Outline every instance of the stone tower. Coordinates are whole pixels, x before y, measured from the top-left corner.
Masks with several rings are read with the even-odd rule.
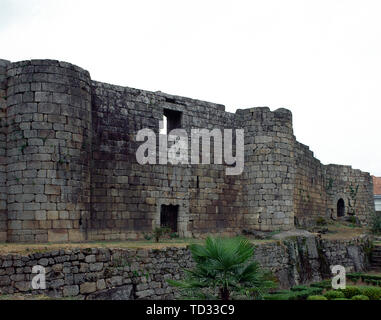
[[[91,135],[91,86],[89,73],[71,64],[50,60],[33,60],[9,64],[7,69],[6,122],[6,149],[7,172],[6,179],[8,224],[7,241],[71,241],[83,239],[82,222],[89,213],[90,185]]]

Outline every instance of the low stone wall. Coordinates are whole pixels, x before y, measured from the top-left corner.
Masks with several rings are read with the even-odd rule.
[[[45,294],[55,297],[66,297],[71,296],[81,299],[171,299],[178,297],[178,293],[167,284],[167,279],[180,279],[183,273],[182,269],[191,267],[193,263],[190,252],[187,248],[172,247],[161,249],[119,249],[97,248],[61,250],[39,253],[33,253],[24,256],[11,254],[0,256],[0,294],[22,293]],[[348,271],[362,271],[367,269],[370,240],[366,237],[357,238],[352,240],[340,240],[334,241],[324,240],[314,237],[297,237],[293,239],[261,244],[256,247],[255,258],[264,267],[272,270],[279,280],[281,287],[286,288],[296,284],[317,281],[330,276],[329,266],[339,264],[345,266]],[[46,290],[32,290],[31,281],[37,275],[31,271],[34,265],[44,266],[46,273]]]
[[[255,254],[255,259],[264,267],[273,271],[279,281],[280,287],[285,288],[289,288],[295,285],[309,283],[332,277],[330,266],[339,265],[344,266],[347,272],[355,272],[366,271],[369,266],[369,255],[372,244],[371,239],[367,236],[363,236],[349,240],[328,240],[312,236],[310,237],[295,237],[291,239],[275,243],[270,243],[257,246]]]

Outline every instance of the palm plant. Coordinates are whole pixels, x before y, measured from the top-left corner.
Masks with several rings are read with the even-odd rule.
[[[224,300],[229,300],[234,295],[257,298],[261,298],[265,292],[274,287],[275,283],[270,273],[262,270],[258,263],[254,261],[250,261],[254,254],[254,249],[252,244],[246,239],[240,237],[232,238],[216,238],[208,237],[203,245],[192,244],[189,248],[196,264],[194,268],[190,270],[185,270],[185,279],[181,281],[168,280],[168,284],[181,288],[187,297],[200,298],[218,298]]]

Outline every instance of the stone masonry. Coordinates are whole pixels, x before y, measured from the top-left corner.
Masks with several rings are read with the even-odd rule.
[[[10,254],[0,256],[0,294],[28,293],[37,294],[44,294],[55,297],[74,297],[78,299],[99,300],[171,299],[179,297],[179,292],[167,283],[167,279],[179,279],[183,277],[183,269],[191,268],[194,264],[190,252],[187,248],[170,247],[161,249],[128,249],[106,248],[71,249],[49,251],[22,255]],[[254,252],[254,259],[259,262],[262,267],[273,272],[277,279],[281,288],[288,288],[295,285],[319,281],[332,276],[330,266],[338,264],[343,265],[347,272],[358,272],[367,270],[369,263],[368,255],[370,244],[368,237],[361,237],[348,240],[327,240],[314,237],[299,237],[280,242],[262,243],[257,245]],[[37,265],[45,267],[46,289],[32,290],[31,281],[37,274],[32,272],[32,268]]]
[[[93,81],[87,71],[68,63],[54,60],[37,60],[14,62],[0,60],[0,241],[17,242],[55,242],[91,240],[120,240],[140,238],[161,223],[162,206],[176,206],[177,233],[181,236],[196,237],[211,233],[231,235],[241,233],[243,229],[268,231],[288,230],[313,223],[320,217],[336,219],[337,212],[356,215],[361,223],[366,224],[370,213],[374,210],[371,176],[348,166],[322,165],[308,148],[296,141],[293,131],[291,112],[285,109],[254,108],[228,113],[222,105],[156,92],[151,92]],[[139,165],[136,160],[136,150],[142,144],[135,139],[138,129],[149,128],[159,134],[159,123],[165,113],[177,115],[178,125],[188,132],[193,128],[217,129],[244,129],[245,167],[241,175],[225,175],[226,164],[174,165]]]

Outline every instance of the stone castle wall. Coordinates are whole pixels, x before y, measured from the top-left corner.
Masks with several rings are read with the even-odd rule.
[[[7,120],[7,100],[6,102],[7,94],[7,68],[10,64],[10,62],[5,60],[0,60],[0,241],[6,241],[7,239],[8,220],[7,207],[7,197],[8,193],[7,182],[7,135],[8,131]]]
[[[197,237],[210,233],[232,235],[247,229],[269,231],[295,228],[295,222],[311,221],[317,217],[331,215],[338,197],[343,197],[349,211],[348,184],[359,185],[356,214],[364,223],[371,208],[372,181],[369,174],[341,166],[323,166],[306,147],[297,142],[293,134],[291,111],[284,109],[272,111],[267,108],[238,109],[235,113],[226,112],[223,105],[156,92],[152,92],[93,81],[87,71],[68,63],[51,60],[34,60],[11,63],[0,59],[0,191],[0,241],[20,242],[103,240],[140,238],[160,223],[161,205],[178,205],[177,230],[180,236]],[[135,152],[140,144],[135,138],[139,129],[148,128],[159,134],[159,122],[166,110],[181,112],[181,128],[186,130],[190,142],[191,128],[220,129],[244,129],[245,153],[245,168],[241,175],[226,175],[227,164],[138,165]],[[332,179],[332,185],[327,192],[327,185]]]
[[[93,144],[91,217],[88,226],[88,233],[91,239],[118,239],[128,237],[136,238],[140,232],[150,232],[154,226],[160,223],[160,204],[179,205],[179,214],[178,229],[181,236],[195,236],[199,233],[208,232],[237,232],[241,226],[244,212],[242,182],[238,176],[225,176],[225,166],[216,164],[208,165],[139,165],[136,160],[136,150],[141,143],[134,140],[139,129],[148,128],[159,133],[159,121],[163,119],[163,110],[168,109],[182,112],[182,128],[186,130],[190,139],[190,128],[236,128],[239,124],[233,114],[225,112],[223,106],[192,99],[93,82]]]
[[[359,219],[361,223],[366,224],[370,222],[371,214],[375,211],[375,207],[373,197],[373,183],[372,178],[369,174],[353,168],[349,166],[329,165],[326,168],[327,186],[328,202],[327,206],[330,211],[330,214],[335,216],[338,199],[343,199],[345,204],[345,214],[351,214],[355,213],[355,216]]]
[[[369,222],[370,213],[374,211],[374,204],[371,198],[373,194],[371,176],[367,173],[362,172],[349,166],[335,165],[323,165],[319,160],[315,158],[312,151],[306,146],[296,141],[296,175],[294,193],[294,211],[297,224],[303,226],[307,226],[316,223],[319,217],[327,219],[337,219],[337,205],[339,200],[343,199],[345,208],[344,211],[346,215],[354,213],[361,223],[365,224]]]
[[[132,299],[171,299],[179,297],[179,292],[174,288],[168,285],[167,279],[179,279],[183,277],[183,268],[190,268],[194,265],[190,252],[187,248],[170,247],[161,249],[117,249],[99,248],[58,250],[22,255],[11,254],[0,256],[0,294],[28,293],[37,294],[44,294],[55,297],[75,297],[79,299],[125,300]],[[367,270],[369,264],[368,253],[370,244],[368,238],[357,238],[350,240],[342,240],[332,241],[311,237],[305,238],[300,237],[282,242],[263,243],[256,246],[254,253],[254,258],[264,268],[272,271],[278,280],[280,288],[289,288],[295,285],[314,282],[327,278],[331,278],[330,266],[339,264],[345,267],[347,272],[358,272]],[[37,273],[32,273],[32,268],[37,265],[44,266],[46,274],[46,290],[33,290],[30,283]]]

